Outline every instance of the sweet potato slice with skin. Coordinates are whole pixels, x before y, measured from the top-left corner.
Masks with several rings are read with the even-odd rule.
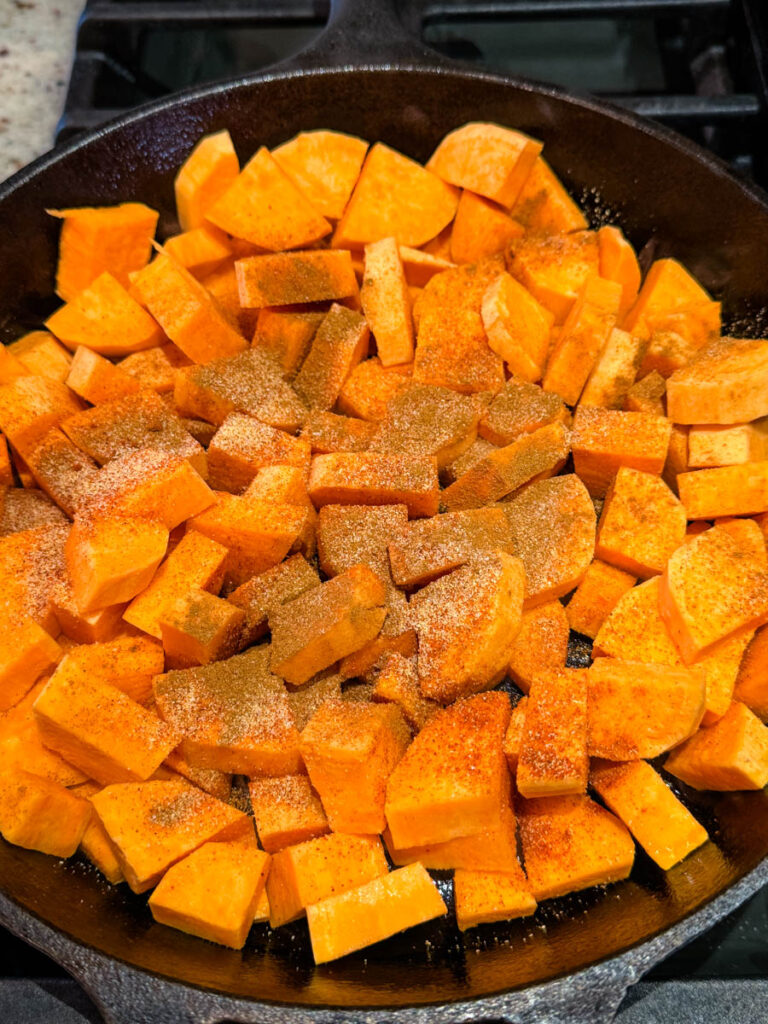
[[[186,231],[204,226],[206,213],[213,204],[234,182],[240,171],[239,162],[229,132],[226,130],[203,137],[196,145],[179,170],[174,181],[175,198],[180,225]]]
[[[509,675],[522,692],[527,694],[534,680],[541,674],[549,675],[565,668],[569,634],[569,625],[566,611],[557,599],[523,611],[520,628],[513,643],[509,663]]]
[[[396,239],[390,236],[366,245],[363,282],[361,290],[361,300],[364,314],[376,341],[377,353],[383,367],[407,363],[413,360],[414,348],[413,327],[410,297]]]
[[[62,649],[55,639],[31,618],[23,618],[19,621],[7,622],[0,636],[0,711],[5,712],[19,702],[32,687],[40,676],[54,668],[62,656]]]
[[[512,373],[523,381],[534,382],[541,380],[547,360],[553,315],[538,303],[532,294],[509,274],[503,273],[488,288],[483,297],[482,306],[482,319],[491,349],[503,358]]]
[[[25,460],[29,458],[36,446],[51,429],[82,409],[80,401],[63,383],[33,376],[23,376],[0,386],[0,427],[11,445]]]
[[[539,674],[531,684],[519,748],[516,774],[517,790],[525,798],[573,795],[586,792],[589,759],[587,753],[587,688],[586,669]]]
[[[509,208],[514,205],[531,170],[543,147],[541,143],[519,132],[491,123],[474,122],[466,124],[447,134],[441,141],[427,163],[427,168],[451,184],[467,189]]]
[[[157,781],[110,785],[92,797],[91,802],[112,843],[129,886],[135,893],[142,893],[155,886],[171,866],[207,842],[246,841],[253,838],[253,824],[246,814],[192,786],[186,781]]]
[[[312,303],[327,300],[337,300],[356,295],[358,288],[349,250],[309,250],[251,256],[235,262],[241,306],[245,308],[279,307],[297,303]]]
[[[362,505],[407,505],[410,516],[415,518],[437,514],[440,496],[436,460],[431,458],[417,458],[407,455],[367,453],[337,453],[317,456],[313,459],[309,479],[309,494],[317,509],[327,504]]]
[[[572,629],[594,640],[603,624],[624,594],[636,584],[636,577],[595,558],[588,568],[582,580],[565,609],[568,623]]]
[[[668,415],[674,422],[684,424],[739,424],[762,418],[768,414],[768,401],[765,396],[768,388],[768,340],[724,338],[702,348],[687,365],[674,372],[667,382],[667,401]]]
[[[529,916],[535,912],[538,904],[531,893],[526,877],[518,862],[512,861],[504,872],[475,871],[460,869],[455,872],[454,879],[455,902],[457,922],[460,932],[481,924],[489,923]],[[517,870],[511,870],[515,865]]]
[[[312,341],[324,317],[324,313],[312,311],[291,311],[283,309],[264,308],[259,310],[252,346],[272,356],[277,363],[285,379],[289,380],[294,377],[309,350]]]
[[[326,834],[330,831],[328,821],[322,805],[307,776],[289,775],[283,777],[252,779],[249,784],[249,792],[258,834],[262,847],[269,853],[275,853],[286,847],[302,843]]]
[[[595,553],[595,511],[586,489],[576,475],[569,475],[532,483],[514,500],[502,505],[510,526],[516,553],[521,559],[525,568],[525,603],[528,608],[553,600],[570,592],[581,581]]]
[[[539,236],[530,235],[514,245],[510,271],[536,299],[539,303],[553,314],[556,324],[563,324],[587,279],[599,273],[599,247],[596,233],[589,231],[579,231],[566,235]]]
[[[625,467],[620,468],[607,494],[598,526],[595,554],[598,558],[638,577],[645,578],[663,572],[668,560],[683,542],[686,528],[686,514],[684,508],[660,477]]]
[[[415,384],[411,378],[413,366],[406,364],[385,368],[376,356],[359,364],[353,369],[341,389],[337,403],[338,411],[344,414],[375,422],[384,419],[387,407],[392,398],[412,388]]]
[[[643,356],[645,345],[644,341],[621,330],[614,328],[610,333],[601,351],[598,355],[592,370],[579,399],[579,406],[595,406],[614,409],[624,409],[625,399],[638,373]],[[658,413],[663,416],[663,407]]]
[[[311,454],[310,446],[306,441],[272,427],[242,413],[231,413],[213,436],[208,449],[208,472],[210,486],[217,490],[225,490],[238,495],[247,488],[262,468],[271,465],[287,465],[294,466],[306,473],[309,469]]]
[[[524,583],[524,569],[521,561],[501,551],[476,554],[466,565],[429,584],[411,598],[410,616],[418,636],[418,665],[419,685],[424,696],[445,703],[491,687],[502,677],[509,662],[515,635],[520,626]]]
[[[768,511],[768,460],[757,462],[747,462],[740,465],[726,466],[679,473],[677,479],[681,499],[689,519],[708,519],[733,515],[759,514]]]
[[[335,303],[318,329],[306,358],[294,381],[296,392],[310,409],[326,411],[333,407],[346,380],[352,370],[367,354],[369,339],[369,330],[364,318],[357,313]]]
[[[509,380],[502,391],[495,396],[483,414],[478,429],[480,436],[495,445],[508,445],[524,434],[530,433],[553,422],[569,423],[569,413],[559,396],[545,391],[537,385],[514,378]]]
[[[530,889],[534,897],[540,901],[598,885],[603,885],[628,877],[633,864],[635,849],[630,833],[617,818],[586,796],[563,796],[520,801],[518,816],[524,861]]]
[[[320,796],[332,831],[352,834],[379,834],[386,826],[384,811],[387,780],[410,743],[410,732],[400,710],[395,705],[326,700],[318,709],[301,733],[301,753],[313,786]]]
[[[241,635],[244,647],[266,635],[268,615],[272,609],[291,600],[320,583],[320,578],[316,571],[301,554],[296,554],[270,569],[253,577],[241,585],[229,595],[228,600],[246,613]]]
[[[586,229],[589,225],[584,215],[543,157],[539,156],[534,163],[512,210],[514,218],[530,232],[549,235],[574,232]]]
[[[648,329],[647,322],[649,318],[674,312],[682,307],[711,302],[710,296],[680,263],[672,259],[661,259],[654,262],[646,275],[636,301],[626,315],[620,326],[631,333],[639,333]]]
[[[319,130],[301,133],[271,151],[274,159],[323,216],[336,220],[341,217],[358,178],[369,143],[356,137],[337,132]]]
[[[113,364],[97,353],[80,345],[76,350],[66,378],[67,385],[79,396],[94,405],[136,393],[139,389],[139,383],[119,366]]]
[[[619,316],[623,316],[632,306],[637,298],[641,283],[641,273],[634,250],[619,228],[612,226],[603,226],[598,231],[600,277],[620,284],[622,291],[619,307]]]
[[[656,863],[666,872],[709,839],[706,830],[678,799],[656,771],[647,762],[640,760],[622,763],[594,760],[590,769],[590,784],[612,812],[629,828],[636,840]]]
[[[768,782],[768,731],[760,720],[746,705],[735,701],[723,717],[711,727],[699,731],[669,754],[664,765],[665,770],[694,788],[720,791],[761,790]]]
[[[57,782],[37,776],[20,768],[3,771],[0,783],[0,832],[6,840],[12,844],[62,858],[68,858],[76,852],[91,817],[92,809],[88,802],[76,796]]]
[[[504,807],[508,805],[509,778],[502,748],[503,739],[509,720],[509,699],[504,693],[488,693],[462,700],[436,714],[417,735],[389,778],[385,811],[393,843],[400,848],[440,843],[463,836],[473,835],[497,827]]]
[[[418,247],[437,235],[454,217],[458,200],[458,192],[429,170],[380,142],[370,147],[353,192],[334,233],[332,246],[342,248],[358,248],[382,238],[395,236],[399,245]]]
[[[677,745],[694,733],[702,719],[705,706],[705,675],[701,670],[598,658],[588,670],[588,751],[591,756],[617,761],[655,757]]]
[[[423,697],[420,690],[415,659],[398,653],[392,653],[385,656],[377,673],[372,696],[374,701],[394,703],[401,711],[408,723],[414,731],[419,731],[439,708],[437,703]]]
[[[376,878],[357,889],[319,901],[306,909],[315,964],[321,964],[333,960],[391,936],[406,929],[444,915],[447,909],[438,889],[422,865],[417,863],[396,870],[384,876]]]
[[[149,899],[149,907],[156,921],[198,937],[236,949],[242,949],[253,922],[256,906],[264,887],[270,864],[269,854],[243,842],[208,842],[170,867]]]
[[[451,231],[451,257],[454,263],[472,263],[504,251],[515,238],[519,238],[524,232],[524,228],[510,217],[505,210],[489,200],[464,188],[460,198]]]

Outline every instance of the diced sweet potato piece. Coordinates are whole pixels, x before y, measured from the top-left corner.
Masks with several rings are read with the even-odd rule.
[[[54,590],[52,598],[53,609],[58,626],[65,637],[77,644],[87,644],[111,640],[123,634],[126,629],[121,617],[126,608],[124,604],[113,605],[90,613],[79,612],[68,578],[58,583]]]
[[[410,617],[418,636],[418,665],[419,685],[424,696],[446,703],[493,686],[504,674],[509,661],[515,636],[520,624],[525,576],[522,561],[501,551],[478,553],[465,565],[429,584],[413,596],[410,602]]]
[[[253,824],[246,814],[181,780],[177,781],[154,781],[110,785],[92,797],[91,801],[112,843],[129,886],[137,894],[155,886],[168,868],[207,842],[214,840],[220,842],[245,840],[253,836]]]
[[[399,709],[393,705],[338,701],[325,701],[301,733],[301,752],[312,784],[319,794],[333,831],[354,834],[379,834],[386,825],[384,810],[387,780],[410,743],[410,732]]]
[[[706,830],[678,799],[656,771],[646,762],[641,760],[619,763],[595,760],[590,768],[590,784],[611,810],[630,830],[637,841],[654,861],[664,870],[668,870],[709,839]]]
[[[125,880],[119,861],[106,832],[96,814],[92,812],[80,843],[80,850],[112,885],[117,885]],[[97,786],[93,793],[97,792],[103,787]]]
[[[457,870],[454,876],[455,905],[458,928],[462,931],[481,924],[529,916],[535,912],[537,903],[531,892],[525,875],[518,863],[514,860],[504,872],[470,871],[463,869]]]
[[[343,680],[359,677],[369,678],[371,673],[375,671],[380,662],[390,654],[396,653],[408,658],[413,657],[416,652],[416,634],[410,621],[405,594],[393,587],[389,587],[387,595],[387,615],[380,633],[372,640],[356,651],[344,657],[339,664],[339,674]]]
[[[565,609],[570,628],[594,640],[603,624],[624,594],[634,586],[636,578],[628,573],[606,563],[596,559],[589,566],[586,573]]]
[[[324,313],[312,311],[294,311],[282,309],[272,309],[267,307],[259,310],[256,328],[252,343],[253,347],[271,355],[278,365],[285,379],[292,379],[295,375],[309,350],[311,343],[320,324],[324,318]]]
[[[216,360],[206,365],[190,367],[180,372],[177,378],[174,392],[175,404],[182,415],[195,416],[219,425],[233,412],[245,413],[269,425],[291,432],[298,428],[306,415],[306,408],[292,389],[282,378],[278,366],[267,352],[254,348],[232,358]]]
[[[318,329],[308,354],[294,381],[296,392],[309,408],[317,410],[330,410],[335,404],[344,383],[352,370],[367,354],[369,335],[368,325],[360,314],[334,303]]]
[[[377,433],[376,425],[371,422],[328,412],[317,411],[310,414],[302,427],[301,437],[311,444],[312,453],[355,452],[368,450],[373,439]]]
[[[688,461],[690,468],[714,467],[739,465],[768,459],[768,416],[750,423],[731,426],[692,426],[688,435],[689,456]]]
[[[244,239],[263,249],[276,251],[306,247],[328,234],[332,227],[276,162],[267,149],[262,147],[248,162],[237,177],[206,211],[206,219],[235,237]]]
[[[598,558],[636,576],[644,578],[663,572],[668,560],[683,542],[686,528],[686,516],[685,509],[660,477],[622,465],[609,489],[598,526],[595,554]]]
[[[373,701],[390,702],[398,706],[410,726],[416,731],[420,730],[439,708],[437,703],[423,697],[419,688],[417,671],[414,658],[408,658],[396,652],[384,657],[375,680],[373,694]]]
[[[0,384],[8,383],[19,377],[31,375],[25,366],[21,363],[19,359],[10,352],[7,345],[0,345]]]
[[[21,700],[41,675],[51,671],[62,657],[62,649],[55,639],[31,618],[7,621],[0,636],[0,711],[7,711]]]
[[[768,627],[761,627],[754,635],[746,650],[738,672],[733,695],[735,700],[745,705],[764,722],[768,722]]]
[[[411,294],[423,288],[432,277],[446,269],[450,269],[453,265],[451,260],[423,250],[401,245],[399,249],[399,253]]]
[[[531,684],[518,752],[516,778],[518,791],[526,798],[580,794],[586,791],[589,762],[587,754],[587,688],[586,669],[538,674]]]
[[[192,365],[188,357],[176,346],[169,343],[128,355],[118,363],[119,368],[135,380],[140,387],[155,391],[160,395],[173,391],[177,372],[180,367]]]
[[[557,234],[549,236],[528,235],[514,246],[511,270],[514,275],[538,301],[544,307],[553,314],[556,324],[563,324],[587,279],[599,273],[599,246],[596,233],[589,231],[577,231],[566,235]]]
[[[717,302],[704,302],[682,307],[676,311],[649,317],[647,321],[637,327],[647,338],[647,344],[640,372],[644,374],[656,371],[665,379],[689,363],[700,349],[709,343],[719,340],[721,327],[721,304]]]
[[[7,346],[8,351],[32,374],[63,382],[67,380],[72,358],[63,346],[46,331],[33,331],[23,336]]]
[[[295,690],[289,691],[289,702],[293,711],[299,731],[303,730],[320,706],[330,700],[346,699],[341,690],[341,676],[332,668],[321,673],[308,683]]]
[[[0,485],[0,537],[41,526],[57,524],[66,525],[66,515],[40,490]]]
[[[520,748],[525,725],[525,713],[529,699],[524,695],[512,709],[509,724],[505,734],[503,747],[504,753],[510,772],[514,775],[517,770]]]
[[[525,566],[525,607],[533,607],[569,593],[581,581],[595,553],[595,511],[586,489],[575,474],[533,482],[516,498],[503,506],[511,530],[516,552]]]
[[[718,642],[740,631],[752,629],[768,620],[768,574],[763,566],[748,553],[728,531],[716,526],[678,549],[670,558],[660,584],[658,607],[684,661],[688,664],[698,660]]]
[[[221,585],[228,552],[224,546],[194,530],[185,536],[159,568],[149,587],[133,600],[124,614],[125,621],[146,633],[160,639],[162,634],[160,622],[166,608],[176,600],[180,594],[197,587],[217,592]]]
[[[665,413],[666,382],[657,371],[652,371],[631,385],[624,398],[623,406],[624,410],[648,413],[662,417]]]
[[[320,583],[319,575],[301,554],[297,554],[261,574],[256,575],[241,585],[229,595],[228,600],[245,613],[245,622],[241,631],[242,643],[246,646],[261,638],[267,631],[268,615],[273,609],[297,597]]]
[[[509,662],[509,676],[524,693],[528,693],[533,682],[540,674],[549,674],[565,668],[569,634],[569,625],[565,610],[559,600],[554,600],[523,611],[520,628],[515,637]]]
[[[410,298],[396,240],[393,236],[365,245],[365,266],[361,296],[361,300],[366,319],[375,338],[378,356],[383,366],[395,365],[410,362],[413,358],[413,328]]]
[[[76,665],[71,670],[65,657],[35,702],[34,709],[41,735],[45,743],[89,776],[104,784],[127,781],[142,781],[149,778],[179,741],[179,734],[153,714],[107,683],[85,676]]]
[[[374,357],[359,364],[353,369],[340,391],[337,406],[341,413],[370,421],[380,421],[385,417],[388,404],[392,398],[411,389],[414,385],[410,375],[412,369],[409,365],[384,368],[378,358]]]
[[[523,436],[505,447],[496,449],[483,458],[442,492],[441,501],[449,511],[481,507],[492,503],[515,491],[540,475],[547,475],[565,462],[570,446],[569,433],[561,422],[555,422]]]
[[[64,420],[81,410],[82,405],[65,384],[36,376],[17,377],[11,382],[0,385],[0,427],[12,446],[24,459],[28,459],[36,446],[52,428],[56,427]]]
[[[235,262],[241,306],[245,308],[279,307],[297,303],[308,303],[341,299],[356,295],[358,288],[349,250],[306,250],[308,251],[279,253],[251,256]]]
[[[539,901],[560,896],[596,885],[604,885],[627,877],[633,867],[635,848],[630,833],[616,817],[586,796],[563,796],[520,801],[518,816],[525,868],[531,893]]]
[[[309,494],[316,507],[332,504],[363,504],[368,505],[405,504],[411,517],[433,516],[438,512],[439,488],[436,461],[431,458],[415,458],[410,455],[367,453],[338,453],[316,456],[312,462],[309,481]]]
[[[381,841],[378,836],[359,836],[333,833],[303,843],[285,848],[274,855],[267,884],[270,907],[270,924],[274,929],[303,915],[307,907],[331,896],[352,890],[377,877],[387,875],[388,867]]]
[[[171,769],[174,779],[178,776],[186,779],[205,792],[225,802],[229,802],[232,794],[232,775],[213,769],[200,768],[189,763],[180,752],[180,748],[177,748],[168,755],[161,769]],[[156,772],[155,778],[160,777]]]
[[[602,226],[598,232],[600,277],[621,284],[622,292],[619,308],[619,313],[622,317],[632,306],[636,300],[641,282],[641,274],[635,253],[631,245],[623,235],[620,229],[614,226]]]
[[[59,629],[53,606],[53,600],[56,590],[66,578],[64,551],[68,527],[64,525],[52,524],[22,531],[0,538],[0,612],[5,623],[30,618],[52,635],[57,634]]]
[[[196,278],[200,279],[217,270],[232,254],[232,249],[225,234],[212,226],[198,227],[166,239],[163,250],[178,264],[185,268]]]
[[[539,381],[543,375],[549,349],[550,332],[552,324],[552,314],[541,306],[529,291],[509,274],[502,274],[486,290],[482,304],[482,319],[491,349],[504,359],[512,373],[523,380],[531,382]]]
[[[270,611],[269,623],[272,634],[272,671],[295,685],[300,685],[344,656],[357,650],[378,634],[386,616],[386,590],[383,582],[366,566],[355,566],[331,580]]]
[[[0,433],[0,485],[7,486],[13,486],[14,481],[12,463],[11,465],[10,454],[7,439]]]
[[[203,226],[208,208],[233,184],[239,173],[239,164],[229,132],[225,130],[204,137],[198,142],[177,173],[174,184],[177,211],[181,228],[186,231]]]
[[[58,783],[15,767],[2,773],[0,780],[0,832],[5,840],[15,845],[38,851],[61,858],[68,858],[76,852],[92,813],[91,805]]]
[[[444,479],[446,484],[453,483],[476,465],[489,454],[495,450],[497,446],[479,436],[466,451],[443,470]]]
[[[236,949],[242,949],[253,922],[256,906],[270,868],[270,858],[267,853],[243,842],[207,842],[180,861],[170,867],[149,899],[149,906],[155,920],[190,934]]]
[[[164,650],[170,668],[180,668],[192,665],[201,665],[227,658],[240,650],[242,630],[245,620],[245,612],[226,601],[199,588],[181,596],[174,604],[165,607],[160,622]]]
[[[616,282],[606,281],[598,277],[590,277],[584,283],[563,324],[547,362],[542,384],[544,389],[559,394],[568,405],[575,405],[616,322],[621,298],[621,287]]]
[[[238,495],[250,484],[262,467],[272,465],[291,465],[308,472],[312,451],[306,440],[294,437],[242,413],[232,413],[227,417],[214,436],[208,448],[208,469],[210,486],[217,490],[226,490]]]
[[[735,424],[758,419],[768,414],[768,340],[726,338],[706,346],[685,366],[673,373],[667,382],[667,404],[669,418],[678,423]]]
[[[0,715],[0,763],[4,772],[19,768],[69,787],[84,783],[86,775],[43,744],[32,706],[49,680],[44,675],[14,707]]]
[[[119,366],[114,364],[90,349],[80,346],[76,350],[65,382],[77,395],[93,404],[110,401],[138,392],[140,384]]]
[[[512,211],[516,220],[525,226],[529,232],[552,235],[582,230],[588,227],[586,218],[542,156],[538,156],[524,184]]]
[[[723,516],[761,513],[768,510],[768,460],[681,473],[677,477],[681,500],[689,519],[710,519]]]
[[[319,130],[302,133],[272,150],[273,157],[285,172],[325,218],[340,219],[358,177],[368,146],[367,141],[337,132]]]
[[[269,672],[270,647],[260,646],[226,660],[199,667],[172,671],[155,678],[154,691],[158,709],[163,718],[182,734],[181,753],[192,766],[255,776],[295,774],[301,770],[298,733],[288,697],[283,682]]]
[[[451,184],[467,189],[509,208],[513,206],[542,148],[542,144],[522,133],[490,123],[475,122],[466,124],[444,136],[426,165],[429,169]]]
[[[708,294],[680,263],[672,259],[660,259],[653,263],[644,280],[636,301],[627,314],[621,326],[628,332],[637,333],[647,329],[647,322],[650,318],[675,312],[681,308],[695,304],[705,304],[711,301]]]
[[[422,865],[415,863],[374,879],[356,889],[326,898],[307,907],[307,918],[315,963],[320,964],[330,961],[389,937],[403,930],[444,915],[447,909],[438,889]]]
[[[502,745],[510,714],[508,696],[502,693],[490,693],[475,696],[458,702],[433,716],[417,735],[389,778],[385,811],[393,842],[399,848],[428,845],[497,828],[504,809],[508,804],[509,778]]]
[[[109,641],[80,645],[67,652],[68,671],[78,671],[87,678],[93,678],[117,688],[139,703],[146,704],[152,694],[152,678],[164,670],[164,656],[162,646],[145,635],[133,636],[121,636]]]
[[[318,554],[320,567],[327,576],[335,576],[348,570],[355,565],[366,564],[385,582],[390,580],[388,550],[388,545],[401,535],[408,524],[408,511],[405,505],[372,506],[326,505],[320,511],[318,518]]]
[[[394,236],[400,245],[418,247],[435,236],[453,219],[458,201],[458,193],[429,170],[382,143],[376,143],[369,150],[353,192],[335,231],[332,243],[334,247],[361,248],[382,238]]]
[[[676,668],[671,666],[618,661],[599,657],[588,670],[588,750],[591,756],[602,757],[612,761],[622,761],[639,758],[653,758],[677,745],[694,733],[700,722],[705,708],[705,674],[699,669]]]
[[[664,769],[695,789],[723,791],[763,789],[768,781],[768,731],[761,721],[745,704],[735,701],[723,717],[712,726],[700,730],[670,753],[665,762]]]
[[[270,853],[275,853],[286,847],[305,842],[326,834],[330,831],[327,818],[322,805],[307,776],[290,775],[281,777],[254,779],[249,782],[249,792],[258,834],[262,847]]]
[[[555,422],[567,423],[569,418],[568,411],[559,396],[545,391],[537,385],[513,378],[509,380],[502,391],[495,396],[483,414],[478,429],[479,434],[494,445],[508,445],[527,433],[532,433],[539,428]]]
[[[610,333],[604,347],[598,355],[581,395],[579,402],[580,406],[594,406],[612,409],[621,409],[625,407],[625,399],[633,384],[641,363],[645,343],[639,338],[619,329],[614,328]],[[663,416],[663,408],[658,413]]]
[[[519,238],[524,232],[524,227],[510,217],[508,213],[493,202],[465,188],[460,197],[451,232],[451,258],[456,263],[472,263],[504,251],[515,238]]]

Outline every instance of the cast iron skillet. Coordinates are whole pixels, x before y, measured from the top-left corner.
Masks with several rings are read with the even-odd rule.
[[[573,98],[554,88],[451,66],[406,36],[386,1],[334,0],[331,21],[319,43],[293,61],[267,72],[199,89],[150,105],[44,157],[0,187],[0,341],[37,326],[52,304],[57,229],[44,208],[143,200],[161,211],[162,227],[173,228],[173,174],[201,134],[228,127],[243,158],[262,144],[273,146],[303,129],[328,127],[383,141],[424,160],[444,133],[469,120],[490,120],[522,129],[545,141],[547,158],[590,209],[596,221],[615,217],[646,256],[676,255],[721,299],[733,332],[759,334],[768,304],[768,206],[763,192],[734,180],[720,162],[673,134],[604,104]],[[143,897],[106,885],[86,864],[65,864],[0,842],[0,922],[59,961],[81,982],[112,1024],[229,1021],[276,1023],[288,1019],[324,1022],[379,1021],[608,1021],[631,983],[656,962],[722,917],[768,881],[768,799],[765,793],[683,795],[714,839],[669,873],[660,872],[640,851],[630,881],[545,904],[531,920],[481,928],[462,936],[447,918],[320,969],[313,968],[303,924],[274,933],[255,927],[242,954],[202,942],[152,922]]]

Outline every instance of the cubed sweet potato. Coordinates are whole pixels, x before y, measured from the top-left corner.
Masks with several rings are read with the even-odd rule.
[[[712,726],[698,731],[691,738],[671,752],[665,762],[664,769],[695,789],[722,791],[763,789],[768,781],[768,730],[756,715],[744,704],[735,700],[724,716]]]
[[[295,311],[278,308],[274,309],[266,307],[259,310],[255,331],[252,342],[253,348],[269,354],[277,363],[284,377],[288,380],[292,379],[300,367],[308,351],[319,326],[324,318],[324,313],[313,311]]]
[[[361,290],[361,300],[364,314],[375,339],[378,356],[383,366],[387,366],[408,363],[413,359],[414,346],[411,301],[396,239],[390,236],[366,245],[363,282]]]
[[[711,519],[723,516],[757,514],[768,511],[768,460],[679,473],[677,479],[681,499],[689,519]]]
[[[523,226],[511,218],[506,211],[495,203],[465,188],[460,197],[451,232],[450,248],[452,260],[456,263],[473,263],[504,251],[514,239],[519,238],[524,232]]]
[[[636,578],[630,574],[596,559],[589,566],[582,580],[565,609],[570,628],[594,640],[603,624],[624,594],[634,586]]]
[[[273,157],[285,172],[325,218],[340,219],[358,177],[368,146],[367,142],[356,137],[338,132],[318,130],[301,133],[272,150]]]
[[[433,516],[437,513],[440,493],[436,462],[433,458],[415,458],[409,455],[373,453],[337,453],[315,456],[312,461],[309,482],[309,495],[317,508],[330,504],[357,505],[406,505],[411,517]]]
[[[667,382],[667,409],[670,419],[679,424],[725,424],[744,423],[768,415],[768,340],[728,338],[716,341],[700,350],[688,364],[674,372]]]
[[[358,313],[335,303],[322,322],[315,335],[308,354],[295,378],[294,385],[297,393],[310,409],[328,411],[335,405],[344,384],[354,367],[367,355],[369,339],[369,329],[363,317]]]
[[[519,793],[526,798],[571,795],[586,792],[589,761],[587,753],[587,672],[579,669],[538,674],[531,684],[517,758],[516,780]]]
[[[225,130],[204,137],[198,142],[177,173],[174,183],[177,211],[181,228],[185,231],[205,225],[205,215],[210,207],[229,187],[239,175],[239,162],[229,132]]]
[[[574,231],[568,234],[543,235],[529,234],[514,245],[511,269],[514,276],[531,292],[538,302],[553,314],[556,324],[563,324],[587,279],[599,273],[599,247],[596,233],[589,231]]]
[[[243,644],[247,645],[261,638],[267,631],[267,620],[271,610],[297,597],[305,591],[320,584],[320,578],[313,566],[300,554],[296,554],[261,574],[257,574],[234,590],[227,599],[246,614],[241,634]]]
[[[280,777],[252,779],[249,784],[249,793],[259,839],[263,848],[270,853],[275,853],[286,847],[302,843],[326,834],[331,830],[321,802],[308,777],[304,775],[288,775]]]
[[[666,419],[650,414],[579,406],[573,421],[572,446],[575,469],[593,496],[604,497],[621,466],[659,475],[665,467],[672,425]]]
[[[534,163],[529,174],[524,183],[512,212],[517,221],[525,226],[529,233],[537,233],[546,236],[585,230],[588,226],[586,218],[544,158],[540,155]]]
[[[306,440],[298,438],[242,413],[231,413],[217,430],[208,446],[208,478],[210,486],[216,490],[225,490],[238,495],[252,482],[260,469],[272,465],[291,465],[308,472],[312,452]]]
[[[21,700],[40,676],[52,670],[61,658],[63,652],[57,641],[32,618],[7,621],[0,636],[0,711],[7,711]]]
[[[524,873],[518,862],[512,861],[503,873],[460,869],[455,872],[454,879],[455,908],[458,928],[463,931],[480,924],[495,922],[529,916],[535,912],[537,906]]]
[[[16,767],[4,770],[0,779],[0,832],[5,840],[12,844],[62,858],[68,858],[76,852],[92,814],[91,805],[58,783]]]
[[[235,262],[241,307],[248,308],[278,307],[299,303],[310,303],[341,299],[356,295],[358,288],[349,250],[306,250],[308,251],[255,255]]]
[[[569,624],[565,609],[559,600],[554,600],[523,611],[520,627],[513,644],[509,664],[509,676],[524,693],[528,693],[533,682],[540,674],[549,674],[565,668],[569,634]]]

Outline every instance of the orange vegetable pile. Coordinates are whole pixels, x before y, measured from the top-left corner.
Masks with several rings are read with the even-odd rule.
[[[672,869],[709,838],[678,795],[693,789],[761,789],[768,777],[768,341],[721,337],[720,307],[678,262],[658,259],[643,276],[631,245],[615,225],[591,229],[531,138],[495,124],[469,124],[449,134],[424,166],[387,147],[328,131],[309,132],[240,164],[227,131],[201,140],[177,174],[176,195],[181,232],[153,249],[158,214],[141,204],[51,211],[62,223],[56,288],[64,303],[40,328],[0,350],[0,831],[7,841],[63,858],[81,851],[109,881],[146,893],[156,921],[238,949],[256,920],[277,927],[306,917],[316,962],[329,961],[448,912],[430,871],[453,871],[458,928],[533,914],[538,902],[629,875],[637,843],[662,870]],[[594,641],[590,668],[566,668],[570,631]]]

